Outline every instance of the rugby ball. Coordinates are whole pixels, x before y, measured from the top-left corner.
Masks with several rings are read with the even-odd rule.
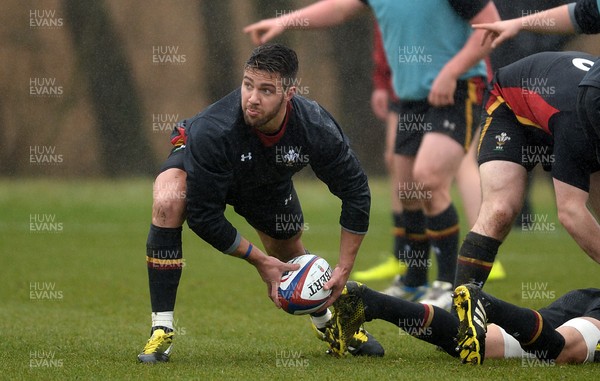
[[[283,273],[278,291],[278,297],[284,311],[290,314],[297,315],[309,314],[318,310],[326,303],[328,298],[332,290],[324,290],[324,285],[331,278],[332,270],[328,263],[321,257],[311,254],[306,254],[297,257],[289,261],[290,264],[300,264],[300,268],[295,271],[290,271]]]

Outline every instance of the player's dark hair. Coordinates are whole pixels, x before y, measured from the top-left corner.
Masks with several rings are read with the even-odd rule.
[[[244,68],[246,70],[259,70],[279,74],[284,81],[284,89],[290,86],[297,75],[298,67],[298,59],[295,51],[281,44],[273,43],[275,44],[265,44],[255,48],[246,62]]]

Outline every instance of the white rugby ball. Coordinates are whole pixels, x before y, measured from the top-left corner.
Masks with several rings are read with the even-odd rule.
[[[326,303],[328,298],[332,290],[324,290],[324,286],[331,277],[332,270],[328,263],[321,257],[311,254],[305,254],[291,260],[287,263],[296,264],[300,264],[300,270],[285,272],[282,276],[280,285],[278,289],[278,297],[284,311],[294,315],[298,315],[309,314],[318,310]]]

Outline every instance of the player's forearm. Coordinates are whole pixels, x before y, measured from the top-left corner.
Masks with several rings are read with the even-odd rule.
[[[572,235],[581,248],[596,262],[600,263],[600,242],[597,238],[600,234],[600,226],[593,217],[586,208],[584,211],[584,216],[578,220],[577,226],[573,230]]]
[[[600,264],[600,242],[597,237],[600,236],[600,226],[587,207],[587,203],[591,197],[597,197],[597,191],[590,193],[584,190],[554,178],[553,180],[558,216],[561,223],[577,243],[591,258]],[[598,176],[592,175],[590,178],[590,187],[594,188],[598,180]]]
[[[328,27],[338,25],[349,19],[360,11],[363,5],[359,0],[322,0],[296,11],[290,12],[277,18],[278,22],[286,29],[304,29],[308,28],[313,29]]]
[[[491,49],[491,44],[489,43],[482,47],[480,41],[482,40],[483,32],[481,31],[475,31],[470,37],[464,46],[442,69],[443,73],[451,75],[453,78],[458,79],[471,68],[488,55]]]
[[[600,242],[597,238],[600,234],[600,226],[593,216],[584,205],[581,205],[578,211],[574,211],[567,216],[563,215],[561,219],[561,222],[573,238],[581,248],[585,252],[595,261],[600,263]]]
[[[345,274],[349,275],[352,270],[359,249],[364,238],[364,234],[359,234],[353,233],[343,228],[341,229],[340,248],[340,256],[337,268],[338,266]]]
[[[252,243],[242,236],[240,234],[239,245],[229,253],[231,256],[240,258],[248,260],[248,262],[254,264],[260,261],[261,257],[260,259],[259,252],[260,250],[253,245]]]
[[[239,258],[245,260],[254,266],[258,271],[262,275],[265,271],[269,257],[259,248],[253,244],[248,240],[242,236],[240,236],[239,245],[232,250],[228,253],[230,256]]]
[[[511,20],[509,21],[520,30],[541,33],[555,33],[570,34],[575,32],[575,30],[568,9],[568,4],[554,8],[538,12],[535,12],[527,16]]]

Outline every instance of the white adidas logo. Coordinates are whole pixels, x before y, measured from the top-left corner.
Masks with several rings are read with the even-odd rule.
[[[486,320],[486,315],[485,310],[481,302],[481,300],[478,300],[475,308],[473,321],[485,330],[486,326],[485,322]]]

